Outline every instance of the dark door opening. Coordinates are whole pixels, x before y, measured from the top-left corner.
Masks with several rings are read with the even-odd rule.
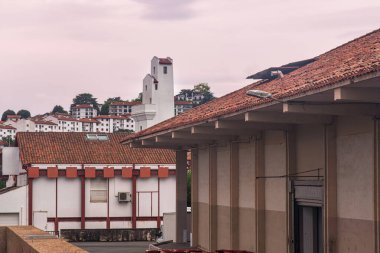
[[[295,204],[294,213],[295,231],[295,253],[323,253],[323,237],[322,214],[322,208],[313,206],[306,206]]]

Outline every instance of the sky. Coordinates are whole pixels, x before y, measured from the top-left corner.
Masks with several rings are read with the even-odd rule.
[[[221,96],[251,83],[246,77],[263,69],[317,56],[357,37],[380,28],[380,0],[268,0],[264,1],[248,0],[0,0],[0,114],[7,109],[29,109],[33,115],[51,111],[54,105],[62,105],[67,111],[73,99],[78,93],[91,92],[101,103],[109,97],[119,96],[125,99],[134,99],[142,89],[142,80],[150,68],[150,61],[153,56],[163,57],[170,56],[174,61],[174,80],[176,92],[202,82],[208,83],[216,96]]]

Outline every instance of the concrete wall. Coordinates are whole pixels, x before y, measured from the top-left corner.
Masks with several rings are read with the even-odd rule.
[[[265,248],[267,253],[275,253],[283,251],[287,244],[286,231],[286,178],[269,178],[267,179],[258,179],[261,180],[265,180]],[[265,133],[265,176],[280,176],[286,174],[286,142],[284,132],[280,131],[270,131]]]
[[[79,253],[87,251],[81,249],[69,243],[62,240],[56,238],[52,238],[49,234],[33,227],[29,226],[16,226],[14,227],[0,227],[0,242],[4,242],[5,238],[6,244],[0,243],[0,253],[28,253],[51,252],[75,252]]]
[[[203,249],[210,250],[212,240],[210,235],[215,229],[217,236],[216,248],[230,248],[233,238],[237,238],[238,249],[259,252],[285,252],[294,246],[288,242],[292,237],[292,220],[290,207],[292,203],[288,196],[288,177],[281,177],[289,173],[299,173],[320,168],[318,179],[318,171],[314,171],[303,174],[297,174],[296,179],[324,181],[326,165],[330,171],[336,168],[337,180],[326,194],[330,208],[328,212],[333,212],[336,204],[337,223],[335,236],[333,220],[325,218],[324,223],[330,226],[322,228],[326,234],[325,248],[329,248],[338,253],[353,252],[375,252],[374,177],[374,152],[374,120],[369,117],[354,117],[338,117],[335,125],[299,125],[293,130],[295,139],[289,139],[286,131],[266,131],[263,136],[264,140],[264,163],[265,179],[256,179],[258,167],[257,159],[258,154],[255,140],[239,142],[238,155],[239,164],[238,203],[238,223],[237,230],[232,231],[230,199],[231,195],[231,157],[230,144],[219,142],[216,149],[217,162],[216,179],[217,212],[213,213],[210,207],[210,185],[210,148],[198,148],[198,155],[198,194],[198,221],[194,221],[198,225],[197,244]],[[257,220],[257,193],[259,180],[264,180],[263,188],[265,216]],[[327,137],[328,129],[335,126],[337,135]],[[326,140],[336,142],[336,153],[326,149],[333,148]],[[216,215],[216,228],[212,229],[210,225],[213,219],[210,214]],[[258,249],[259,240],[265,246]],[[332,201],[336,190],[336,202]],[[323,210],[325,216],[328,210]]]
[[[239,229],[238,233],[239,243],[239,249],[245,249],[250,251],[254,251],[256,246],[256,236],[255,229],[256,225],[255,216],[255,188],[256,182],[254,168],[255,170],[255,147],[253,141],[248,143],[240,143],[239,146]]]
[[[209,230],[210,226],[209,207],[209,148],[199,149],[199,156],[198,161],[199,165],[198,185],[199,183],[198,198],[199,202],[198,207],[199,218],[198,227],[198,232],[199,244],[202,248],[209,249]]]
[[[373,235],[374,227],[374,198],[373,191],[374,183],[373,179],[374,175],[374,137],[373,128],[374,124],[372,118],[356,118],[342,117],[338,119],[337,138],[337,172],[338,176],[337,187],[338,236],[337,241],[337,252],[374,252],[374,239]]]
[[[2,174],[5,175],[18,175],[21,171],[22,168],[21,163],[19,157],[19,148],[17,147],[4,147],[2,150]]]
[[[324,172],[325,163],[324,142],[324,125],[298,125],[296,128],[296,155],[297,153],[295,172],[299,173],[302,172],[316,169],[321,168],[320,175],[322,176]],[[318,171],[303,174],[309,176],[318,175]]]
[[[7,245],[7,234],[6,227],[0,227],[0,253],[6,253]]]
[[[231,235],[230,230],[231,223],[230,222],[231,209],[230,208],[230,146],[231,145],[228,144],[217,147],[217,170],[216,174],[217,178],[217,204],[216,219],[218,228],[217,233],[217,248],[229,248],[230,246]]]
[[[21,186],[23,187],[15,188],[7,192],[0,194],[0,216],[2,212],[3,213],[7,214],[8,213],[17,213],[19,216],[19,223],[13,225],[26,225],[27,223],[27,186]]]

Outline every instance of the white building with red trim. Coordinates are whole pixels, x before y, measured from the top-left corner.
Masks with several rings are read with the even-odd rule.
[[[132,112],[132,107],[141,104],[141,102],[135,102],[124,101],[120,102],[112,102],[109,106],[109,114],[112,115],[122,115],[131,114]]]
[[[0,139],[10,137],[13,139],[14,139],[16,132],[16,128],[13,127],[8,125],[2,124],[0,124]]]
[[[72,105],[70,109],[70,114],[71,112],[72,117],[77,118],[91,118],[96,117],[98,113],[97,111],[92,104],[79,104],[75,105]]]
[[[94,118],[98,121],[97,129],[97,133],[98,132],[112,133],[121,130],[127,130],[134,131],[135,129],[135,123],[134,119],[129,116],[131,115],[118,115],[120,116],[114,115],[100,115]]]
[[[0,224],[17,225],[33,225],[41,229],[49,231],[57,231],[61,229],[120,228],[155,228],[161,226],[163,213],[175,212],[175,198],[176,176],[175,153],[169,150],[149,149],[133,149],[120,144],[121,140],[125,138],[125,134],[50,133],[25,133],[17,133],[16,142],[16,147],[3,149],[3,174],[9,176],[6,189],[0,191],[0,203],[7,203],[0,206]]]

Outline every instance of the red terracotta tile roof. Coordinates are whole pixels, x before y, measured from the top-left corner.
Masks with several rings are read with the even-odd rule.
[[[58,125],[55,123],[50,121],[40,120],[32,120],[35,124],[46,125]]]
[[[380,29],[361,37],[340,46],[317,57],[317,60],[286,75],[282,78],[273,80],[269,82],[264,80],[249,85],[224,96],[194,108],[175,117],[167,120],[149,128],[129,136],[126,140],[157,133],[162,131],[195,124],[246,109],[253,108],[258,105],[273,102],[270,100],[260,99],[245,95],[247,91],[260,85],[258,89],[272,93],[274,98],[286,98],[302,94],[328,86],[331,86],[339,82],[373,72],[380,71]]]
[[[159,64],[171,65],[172,63],[172,59],[168,57],[166,58],[159,58]]]
[[[128,119],[131,117],[128,115],[100,115],[93,118],[97,119]]]
[[[15,130],[17,129],[9,125],[0,125],[0,129],[8,129]]]
[[[109,105],[112,106],[122,106],[127,105],[132,106],[141,104],[141,102],[135,101],[127,102],[129,101],[125,101],[121,102],[113,102]]]
[[[58,115],[59,116],[56,116],[57,119],[63,121],[80,121],[80,119],[78,119],[70,117]]]
[[[72,105],[71,108],[93,108],[93,105],[91,104],[80,104],[76,105]]]
[[[16,136],[16,140],[17,144],[20,149],[20,157],[23,164],[115,164],[131,164],[135,163],[142,164],[175,164],[175,152],[164,149],[133,149],[128,146],[120,144],[121,140],[125,139],[127,134],[116,133],[112,134],[107,134],[110,141],[92,141],[86,139],[86,133],[80,133],[72,132],[68,133],[58,132],[19,132]]]
[[[92,118],[82,118],[78,120],[81,122],[86,123],[99,123],[96,119]]]

